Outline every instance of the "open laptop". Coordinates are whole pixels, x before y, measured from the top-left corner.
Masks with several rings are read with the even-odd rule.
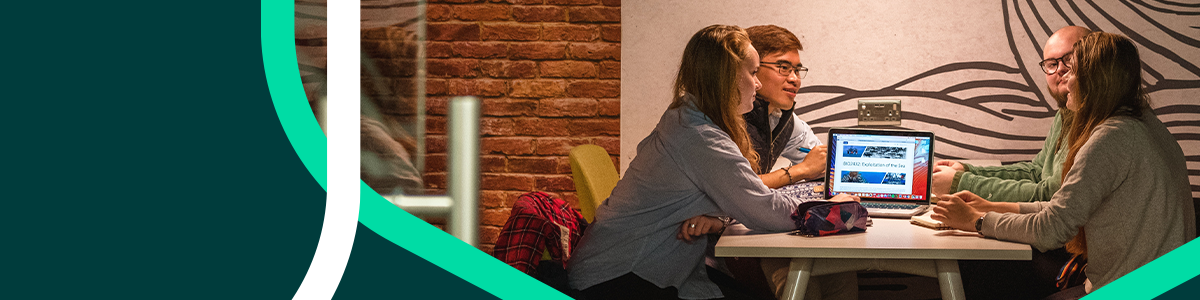
[[[871,217],[909,218],[925,211],[929,208],[931,183],[930,168],[932,159],[934,136],[932,132],[923,131],[847,128],[831,128],[828,137],[828,162],[826,175],[824,197],[828,199],[836,195],[845,193],[859,196]]]

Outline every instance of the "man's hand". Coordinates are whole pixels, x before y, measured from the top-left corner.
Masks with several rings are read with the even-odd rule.
[[[858,196],[842,193],[844,194],[839,194],[829,199],[828,201],[839,202],[850,202],[848,201],[860,202],[861,198]]]
[[[936,195],[947,194],[951,192],[950,189],[957,171],[951,167],[947,166],[935,166],[932,175],[932,187],[931,192]]]
[[[720,232],[724,227],[724,223],[720,220],[716,218],[703,215],[699,215],[685,220],[681,225],[679,233],[677,235],[677,239],[683,240],[689,243],[694,241],[695,237],[707,234]]]
[[[826,162],[828,151],[826,145],[819,145],[812,148],[805,157],[804,160],[807,161],[811,159],[817,159],[823,166]]]
[[[802,162],[793,167],[789,170],[794,178],[794,180],[805,179],[815,179],[823,176],[826,168],[828,151],[826,145],[819,145],[812,148],[804,158]]]
[[[986,214],[977,210],[968,204],[962,199],[955,195],[944,194],[938,196],[939,200],[933,209],[932,219],[939,221],[953,228],[961,230],[975,232],[975,222]]]
[[[935,167],[938,166],[945,166],[953,168],[955,171],[960,172],[965,172],[965,166],[960,163],[960,162],[952,160],[940,160],[935,163]]]

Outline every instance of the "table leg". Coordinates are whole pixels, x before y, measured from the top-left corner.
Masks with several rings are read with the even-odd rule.
[[[936,260],[937,275],[942,295],[942,300],[960,300],[965,299],[965,295],[960,272],[958,267],[957,260]]]
[[[799,300],[803,299],[812,273],[813,263],[813,259],[809,258],[793,258],[790,264],[787,281],[782,300]]]

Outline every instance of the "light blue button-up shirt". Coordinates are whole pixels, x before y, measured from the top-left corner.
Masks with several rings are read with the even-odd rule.
[[[803,201],[775,192],[763,184],[730,137],[691,104],[666,111],[651,134],[637,145],[637,154],[607,200],[597,209],[595,222],[589,226],[568,264],[570,283],[573,288],[582,290],[632,272],[640,277],[661,287],[676,287],[682,299],[706,299],[723,297],[717,286],[708,279],[703,258],[707,241],[705,235],[690,244],[675,237],[685,219],[700,215],[730,216],[753,229],[769,231],[788,231],[795,228],[789,214]]]

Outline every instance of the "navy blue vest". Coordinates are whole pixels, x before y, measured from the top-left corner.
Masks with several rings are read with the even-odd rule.
[[[769,102],[756,95],[753,110],[743,115],[747,126],[747,131],[753,147],[759,156],[759,174],[765,174],[775,170],[768,169],[773,166],[782,153],[792,134],[794,126],[793,117],[794,108],[783,111],[778,124],[772,131],[769,122]]]

